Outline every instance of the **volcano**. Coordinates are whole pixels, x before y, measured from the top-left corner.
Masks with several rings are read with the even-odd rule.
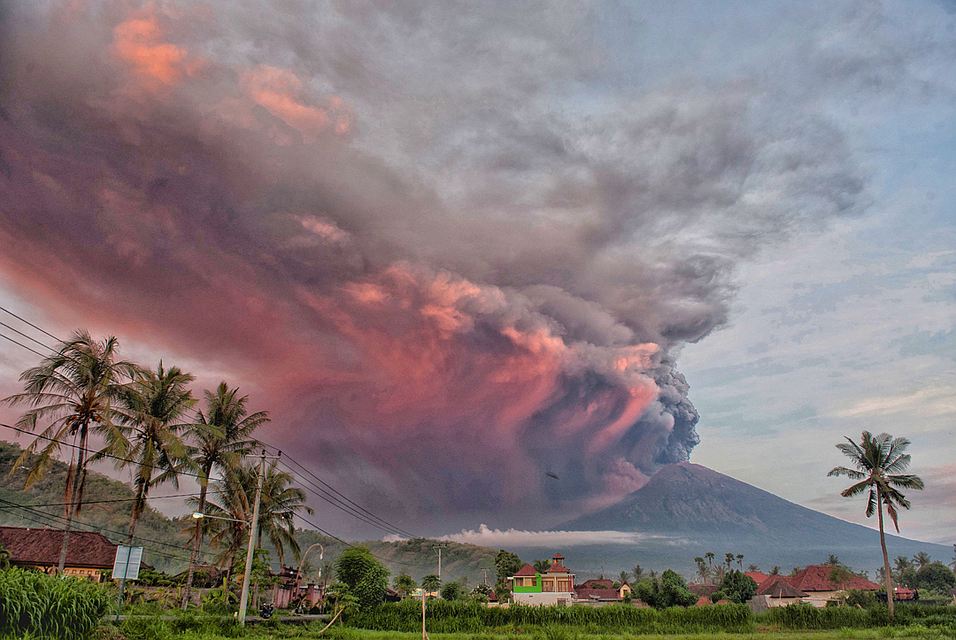
[[[712,550],[721,560],[726,552],[745,555],[744,566],[753,562],[766,569],[776,564],[785,569],[824,561],[833,553],[850,567],[869,571],[871,576],[882,563],[878,532],[795,504],[773,494],[700,465],[685,462],[664,466],[643,487],[610,506],[557,526],[556,530],[585,531],[627,531],[642,534],[645,539],[631,547],[625,545],[577,547],[567,553],[582,569],[612,572],[638,563],[649,568],[671,567],[690,575],[694,557]],[[950,547],[887,535],[889,556],[911,556],[923,550],[938,560],[949,560]]]

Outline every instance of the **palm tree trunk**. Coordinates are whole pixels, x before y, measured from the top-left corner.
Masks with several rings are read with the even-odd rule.
[[[895,606],[891,572],[885,539],[883,514],[881,492],[879,486],[877,486],[876,493],[877,497],[879,532],[883,558],[884,576],[884,580],[887,598],[888,613],[891,621],[894,619],[894,610]]]
[[[84,481],[84,473],[86,461],[87,425],[80,425],[80,440],[76,465],[68,475],[66,490],[66,524],[64,529],[57,569],[58,576],[64,574],[69,545],[70,534],[72,527],[74,515],[78,511],[82,500],[82,488]]]
[[[201,524],[201,519],[197,518],[194,527],[192,547],[190,554],[187,576],[184,588],[182,602],[182,610],[186,609],[190,600],[193,580],[194,579],[195,567],[201,547],[203,534]],[[203,514],[205,506],[208,483],[208,469],[205,474],[205,481],[200,481],[200,491],[198,507],[198,512]]]
[[[148,490],[148,485],[144,483],[138,483],[137,494],[133,503],[130,522],[128,529],[127,545],[132,546],[135,536],[135,531],[139,520],[144,509]]]

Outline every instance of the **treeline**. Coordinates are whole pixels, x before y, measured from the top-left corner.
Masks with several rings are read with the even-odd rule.
[[[177,487],[181,478],[191,477],[199,484],[199,493],[188,500],[196,512],[210,517],[196,518],[190,527],[189,566],[182,602],[188,601],[195,566],[204,557],[225,568],[227,576],[233,573],[248,537],[259,471],[252,456],[262,445],[253,434],[270,420],[267,411],[250,411],[249,398],[223,380],[215,389],[193,393],[194,375],[161,361],[152,368],[121,359],[118,341],[113,336],[97,341],[86,331],[78,331],[35,366],[20,374],[23,391],[3,399],[4,404],[25,409],[14,428],[36,436],[14,463],[14,471],[26,465],[25,489],[42,479],[66,448],[70,460],[63,488],[63,518],[49,520],[68,532],[82,519],[88,465],[102,459],[131,474],[132,495],[126,537],[127,544],[137,543],[137,526],[153,489],[166,483]],[[298,554],[293,517],[307,508],[304,491],[293,485],[293,477],[272,461],[265,470],[258,525],[262,535],[270,541],[282,562],[287,552]],[[69,539],[68,533],[63,538],[59,571],[63,570]],[[202,553],[204,538],[213,544],[216,553]]]

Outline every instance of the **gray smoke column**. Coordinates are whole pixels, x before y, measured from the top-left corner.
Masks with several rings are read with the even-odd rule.
[[[181,4],[91,2],[7,5],[0,50],[0,268],[10,285],[61,315],[127,336],[244,385],[276,418],[272,437],[383,512],[411,517],[442,509],[471,524],[490,512],[519,525],[597,505],[639,487],[659,465],[688,459],[697,442],[697,415],[674,359],[681,344],[702,339],[726,321],[734,266],[774,240],[855,210],[863,186],[838,131],[806,113],[776,114],[760,105],[758,86],[662,82],[627,97],[608,90],[607,49],[581,34],[597,29],[593,10],[581,3],[528,5],[305,3],[294,12],[269,3]]]

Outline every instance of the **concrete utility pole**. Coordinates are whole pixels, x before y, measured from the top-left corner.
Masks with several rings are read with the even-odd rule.
[[[443,545],[437,545],[434,547],[438,552],[438,567],[437,571],[438,571],[437,575],[440,582],[441,578],[442,563],[441,565],[442,557],[442,553]]]
[[[248,602],[251,573],[258,532],[260,502],[264,482],[266,457],[264,449],[261,453],[257,486],[252,517],[250,524],[250,533],[239,605],[238,621],[241,626],[245,624],[246,613]]]

